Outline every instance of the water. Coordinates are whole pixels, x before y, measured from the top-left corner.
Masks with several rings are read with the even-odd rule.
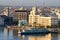
[[[51,33],[44,35],[39,34],[41,35],[23,35],[17,34],[17,30],[16,32],[12,30],[9,30],[9,33],[8,30],[6,28],[2,27],[0,27],[0,40],[60,40],[60,34],[51,34]]]

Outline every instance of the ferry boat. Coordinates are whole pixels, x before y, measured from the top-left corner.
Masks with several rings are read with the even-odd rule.
[[[25,35],[36,34],[45,34],[49,33],[49,30],[42,28],[33,28],[30,30],[24,30],[18,33],[22,34],[20,35]]]

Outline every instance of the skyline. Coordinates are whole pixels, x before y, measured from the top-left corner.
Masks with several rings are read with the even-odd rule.
[[[0,5],[6,5],[10,6],[8,5],[15,6],[35,6],[33,5],[42,6],[42,5],[49,6],[60,6],[60,0],[0,0]]]

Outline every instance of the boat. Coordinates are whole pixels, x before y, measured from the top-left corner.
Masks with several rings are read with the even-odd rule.
[[[33,28],[30,30],[24,30],[19,33],[22,35],[26,35],[37,34],[45,34],[49,33],[49,30],[48,30],[44,28]]]

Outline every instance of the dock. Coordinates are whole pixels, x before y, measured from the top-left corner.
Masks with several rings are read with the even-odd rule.
[[[60,28],[45,28],[50,31],[50,33],[60,33]],[[18,27],[17,26],[15,27],[15,26],[14,27],[11,27],[11,26],[7,26],[7,28],[8,30],[23,30],[23,29],[26,29],[26,28]],[[27,28],[28,29],[28,28]]]
[[[50,33],[60,33],[60,28],[49,28],[48,31],[49,29]]]
[[[17,30],[24,29],[20,27],[17,27],[13,26],[15,27],[7,26],[7,29]]]

